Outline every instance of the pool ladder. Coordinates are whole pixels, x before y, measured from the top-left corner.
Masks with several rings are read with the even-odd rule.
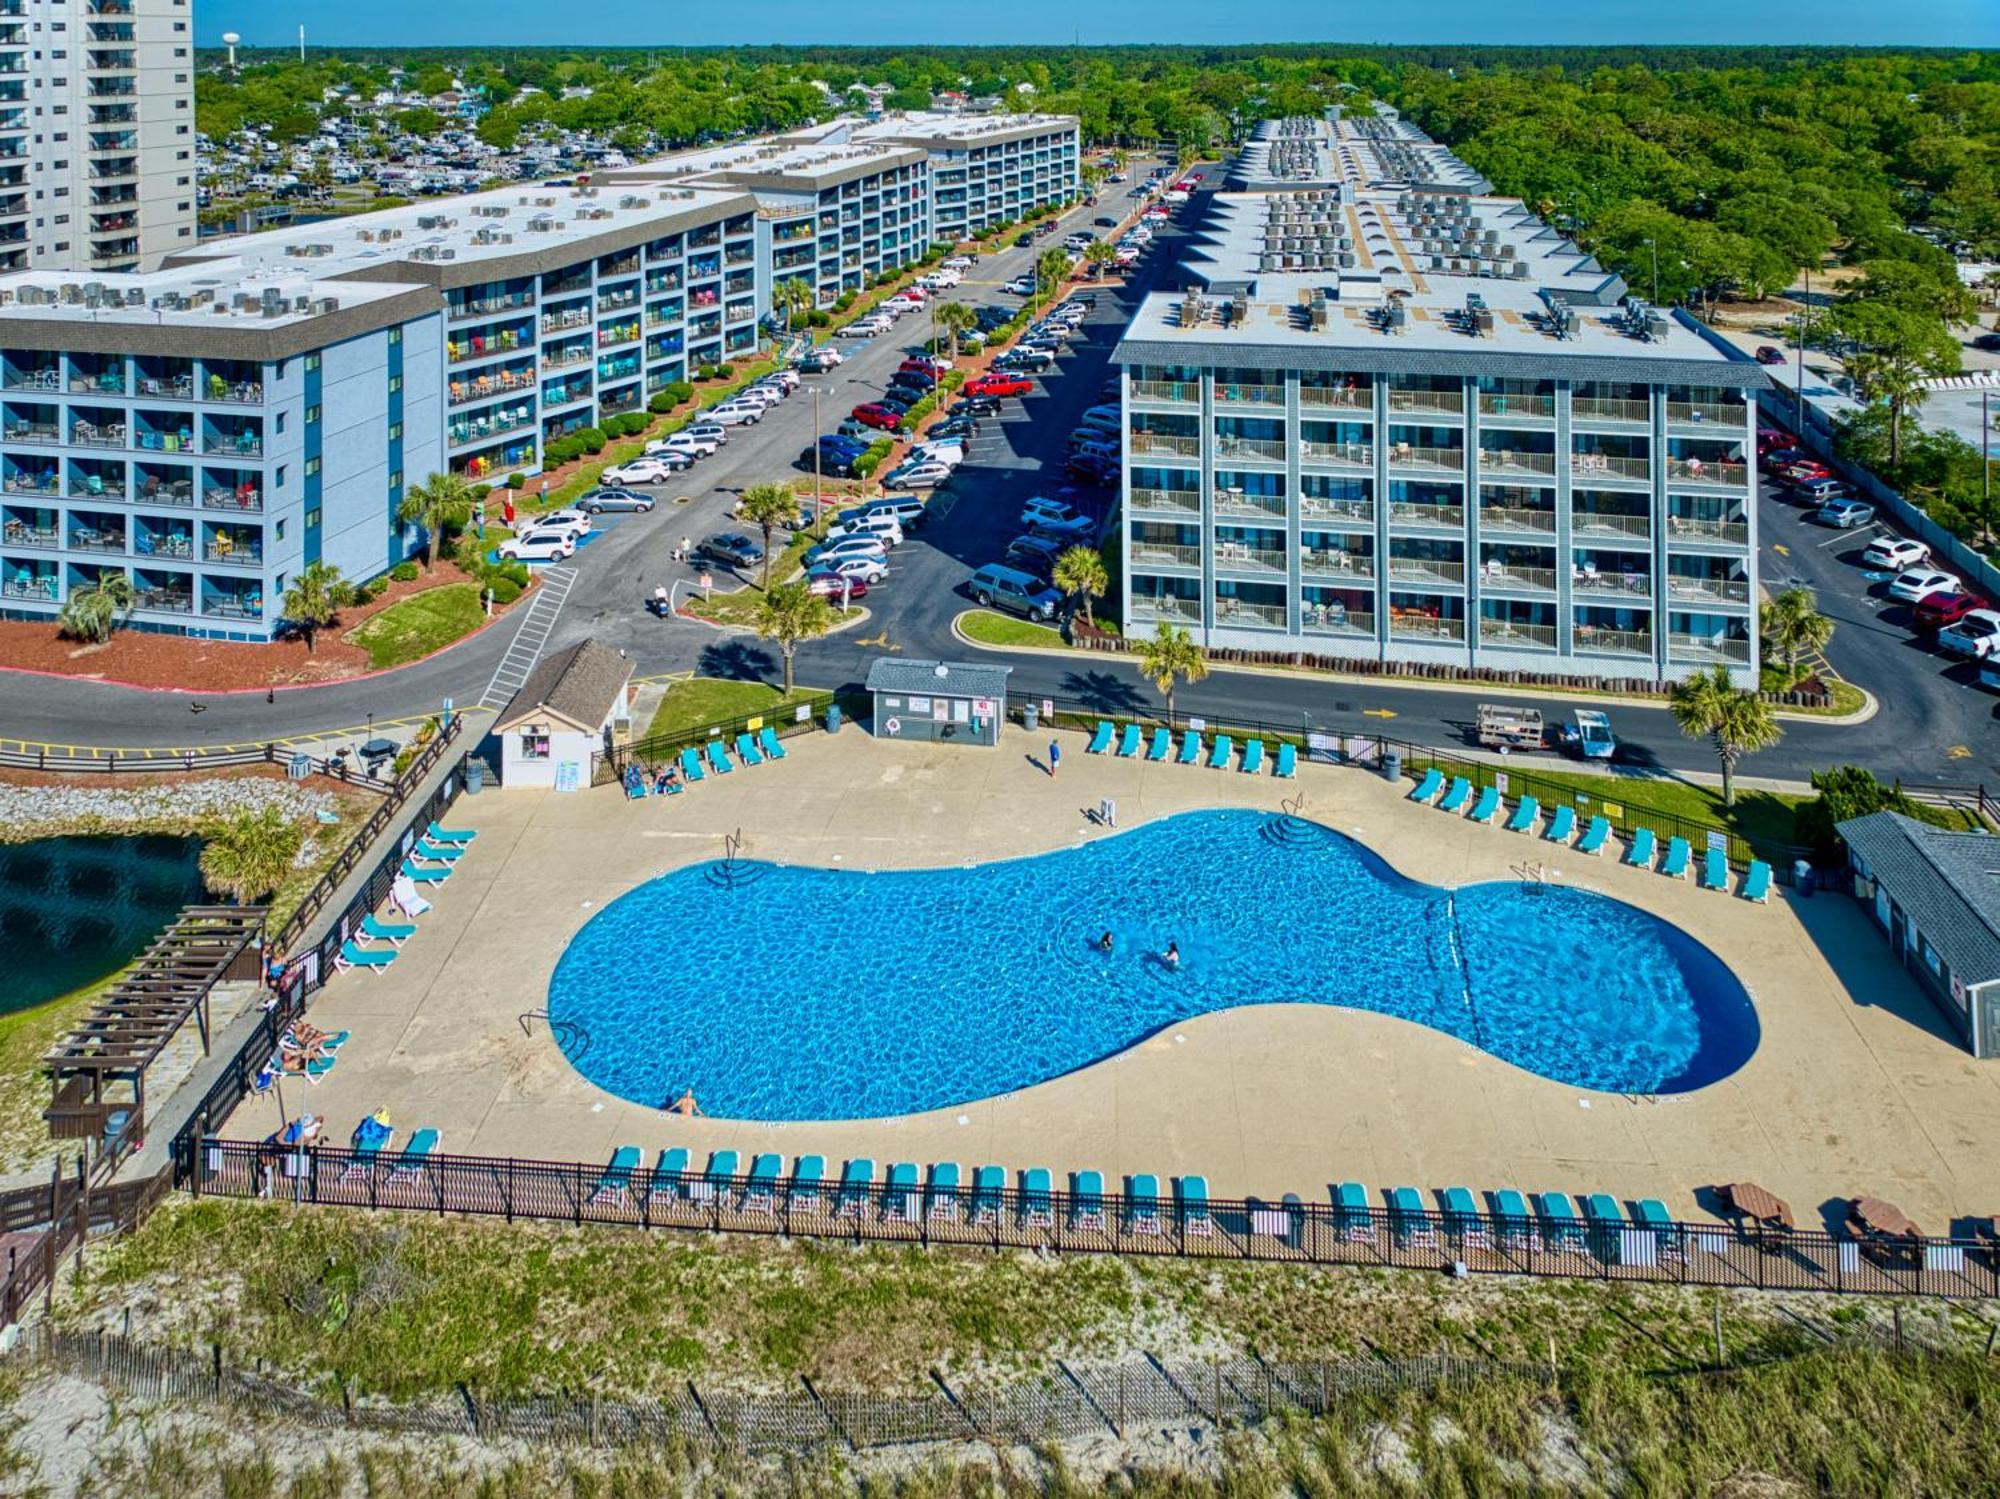
[[[1300,849],[1324,844],[1330,837],[1328,830],[1304,817],[1305,793],[1301,791],[1281,801],[1281,812],[1266,819],[1259,831],[1262,837],[1275,846],[1290,849]]]
[[[516,1018],[525,1036],[531,1036],[535,1019],[547,1025],[551,1036],[565,1054],[573,1061],[579,1061],[589,1052],[592,1042],[588,1030],[576,1021],[557,1021],[546,1009],[523,1012]]]
[[[705,867],[703,878],[711,885],[720,889],[738,889],[754,883],[768,873],[769,866],[762,863],[744,863],[739,861],[743,841],[740,827],[732,833],[724,836],[724,858]]]

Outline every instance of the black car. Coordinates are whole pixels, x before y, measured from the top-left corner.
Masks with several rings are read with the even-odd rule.
[[[1095,225],[1101,227],[1116,228],[1119,221],[1113,216],[1098,216],[1094,221]]]
[[[1069,459],[1065,465],[1067,472],[1080,481],[1097,485],[1116,485],[1120,475],[1120,465],[1117,460],[1097,454],[1080,454]]]
[[[756,565],[764,559],[764,551],[760,545],[742,534],[723,533],[706,539],[696,547],[696,555],[699,559],[718,562],[731,567]]]
[[[970,416],[976,417],[998,414],[1001,404],[998,398],[989,396],[972,395],[961,397],[951,405],[946,414],[951,417]]]
[[[1041,536],[1025,535],[1017,538],[1008,546],[1003,561],[1046,580],[1050,576],[1055,560],[1065,548],[1063,544]]]
[[[1032,231],[1024,231],[1015,238],[1014,243],[1016,247],[1028,247],[1034,243],[1034,235]]]
[[[933,426],[925,434],[926,438],[939,439],[955,437],[973,438],[978,435],[980,428],[979,421],[971,416],[959,416],[950,418]]]
[[[1010,321],[1010,315],[1005,309],[989,306],[979,308],[975,315],[977,326],[983,331],[989,332]]]
[[[895,410],[899,415],[906,414],[919,398],[918,394],[905,387],[893,387],[878,398],[874,404]]]

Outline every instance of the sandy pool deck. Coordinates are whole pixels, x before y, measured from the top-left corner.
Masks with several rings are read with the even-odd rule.
[[[1027,1167],[1207,1175],[1217,1197],[1293,1192],[1322,1203],[1332,1181],[1656,1195],[1678,1216],[1698,1217],[1697,1187],[1748,1177],[1789,1198],[1802,1223],[1858,1193],[1888,1197],[1934,1234],[1956,1216],[2000,1212],[2000,1160],[1986,1145],[2000,1121],[2000,1070],[1965,1053],[1851,899],[1776,891],[1767,907],[1415,806],[1376,773],[1302,764],[1296,781],[1084,755],[1082,736],[1066,735],[1062,776],[1052,781],[1033,761],[1047,738],[1009,729],[998,750],[874,741],[852,727],[790,740],[785,761],[711,778],[679,797],[628,802],[615,787],[577,793],[495,790],[460,801],[451,820],[480,835],[391,969],[338,975],[314,1004],[313,1022],[354,1032],[335,1069],[315,1087],[286,1086],[287,1105],[321,1115],[340,1144],[363,1114],[387,1105],[399,1130],[438,1126],[444,1152],[596,1162],[619,1146],[717,1148]],[[1756,1054],[1732,1077],[1690,1094],[1639,1100],[1555,1083],[1415,1023],[1319,1005],[1256,1006],[1191,1019],[1095,1066],[1003,1097],[882,1121],[776,1125],[679,1118],[623,1100],[584,1081],[537,1020],[557,958],[586,920],[633,886],[686,863],[719,857],[739,829],[745,857],[852,868],[942,865],[1039,853],[1103,835],[1086,817],[1104,795],[1116,798],[1121,828],[1199,807],[1277,808],[1302,791],[1305,815],[1358,837],[1409,877],[1444,885],[1518,877],[1523,862],[1540,862],[1547,877],[1624,899],[1688,929],[1732,967],[1752,994],[1764,1032]],[[259,1137],[278,1126],[274,1103],[252,1098],[229,1121],[230,1137]]]

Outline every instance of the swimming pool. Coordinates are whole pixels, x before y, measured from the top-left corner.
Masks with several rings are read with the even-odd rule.
[[[1405,879],[1365,846],[1318,824],[1251,811],[1190,812],[1046,856],[954,868],[871,873],[740,861],[690,865],[639,887],[600,911],[569,944],[551,980],[549,1010],[572,1062],[595,1085],[654,1107],[691,1088],[711,1116],[762,1121],[870,1118],[911,1113],[1007,1093],[1085,1066],[1189,1016],[1260,1002],[1308,1002],[1377,1011],[1428,1026],[1548,1078],[1590,1089],[1635,1093],[1687,1092],[1729,1075],[1756,1049],[1759,1023],[1745,990],[1723,963],[1683,931],[1630,905],[1559,885],[1479,884],[1451,891]],[[1172,941],[1183,959],[1173,971],[1158,956]],[[1115,940],[1109,956],[1095,945],[1107,929]]]

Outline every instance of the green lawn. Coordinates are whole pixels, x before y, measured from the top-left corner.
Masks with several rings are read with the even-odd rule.
[[[959,627],[967,638],[981,644],[1000,647],[1023,646],[1068,649],[1067,643],[1057,629],[989,610],[976,609],[967,611],[958,618]]]
[[[1794,825],[1796,808],[1813,799],[1739,788],[1733,809],[1724,809],[1719,789],[1667,777],[1606,776],[1574,771],[1546,770],[1536,767],[1511,768],[1510,782],[1524,778],[1585,794],[1593,802],[1616,802],[1635,814],[1640,808],[1705,824],[1728,827],[1747,839],[1760,842],[1795,843]],[[1528,788],[1539,796],[1541,787],[1532,785]]]
[[[670,685],[643,736],[649,738],[672,735],[710,722],[759,714],[768,714],[818,695],[816,689],[798,689],[788,698],[776,687],[761,682],[707,678],[693,678]]]
[[[350,632],[346,638],[368,650],[371,667],[377,670],[409,663],[428,655],[472,633],[486,622],[478,585],[468,582],[443,585],[411,596],[389,606]]]

